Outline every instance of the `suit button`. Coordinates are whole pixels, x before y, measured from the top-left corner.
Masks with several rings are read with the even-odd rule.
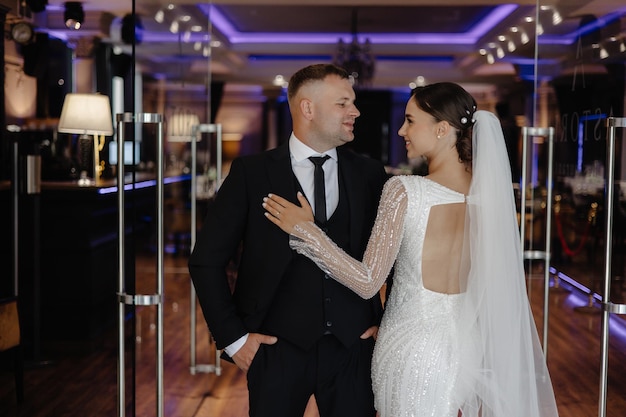
[[[328,304],[332,303],[331,302],[331,298],[330,297],[326,297],[328,298],[325,298],[325,302]]]
[[[332,327],[332,321],[327,321],[326,323],[326,327]]]

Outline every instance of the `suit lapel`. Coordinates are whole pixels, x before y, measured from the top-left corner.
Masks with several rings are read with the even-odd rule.
[[[267,187],[268,192],[271,192],[297,204],[296,191],[296,183],[295,176],[292,169],[288,143],[286,143],[268,152],[268,157],[266,166],[268,182]],[[262,221],[267,223],[268,227],[268,234],[266,238],[268,242],[273,248],[272,252],[274,261],[269,263],[274,271],[280,271],[275,276],[282,277],[282,271],[290,261],[292,259],[293,253],[288,243],[289,235],[284,232],[278,227],[274,225],[268,220],[263,217]]]
[[[352,155],[347,151],[338,148],[339,171],[345,185],[345,191],[349,205],[350,221],[351,249],[352,253],[358,253],[360,248],[360,243],[362,239],[363,229],[363,214],[364,200],[363,183],[359,180],[357,171],[353,161]]]
[[[292,169],[288,143],[285,143],[269,154],[270,160],[267,167],[269,180],[272,193],[276,194],[292,202],[297,203],[296,192],[297,190],[295,177]]]

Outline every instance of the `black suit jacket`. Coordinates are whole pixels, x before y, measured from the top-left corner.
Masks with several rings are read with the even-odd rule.
[[[208,212],[189,261],[189,269],[206,321],[219,349],[226,347],[248,332],[258,332],[266,316],[284,273],[294,256],[299,256],[289,246],[289,236],[265,218],[261,200],[270,192],[279,195],[296,203],[297,184],[291,165],[288,142],[278,148],[256,155],[239,158],[233,161],[231,169]],[[357,155],[348,150],[338,148],[338,166],[345,183],[350,204],[351,252],[360,258],[365,249],[375,217],[381,191],[386,178],[384,168],[380,162]],[[232,294],[228,283],[226,267],[241,249],[235,289]],[[366,301],[376,312],[374,321],[367,326],[379,324],[382,309],[379,296]],[[368,327],[354,330],[361,334]]]

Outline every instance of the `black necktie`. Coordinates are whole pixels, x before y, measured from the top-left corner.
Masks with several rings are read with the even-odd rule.
[[[330,158],[328,155],[318,157],[312,156],[308,158],[315,164],[314,177],[314,194],[315,216],[316,220],[321,224],[323,224],[327,221],[326,214],[326,207],[325,188],[324,171],[322,167],[326,160]]]

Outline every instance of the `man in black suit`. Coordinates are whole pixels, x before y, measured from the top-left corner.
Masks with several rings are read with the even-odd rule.
[[[323,163],[327,220],[317,220],[335,242],[351,255],[359,258],[363,255],[375,217],[382,187],[387,177],[381,163],[338,147],[355,139],[353,132],[355,120],[360,114],[354,103],[355,93],[346,71],[333,65],[319,64],[303,68],[293,75],[289,83],[288,96],[293,123],[293,132],[288,143],[261,154],[239,158],[234,161],[199,234],[189,262],[190,273],[207,323],[217,345],[243,370],[247,372],[251,417],[301,417],[311,394],[315,395],[321,417],[366,417],[375,415],[370,374],[371,357],[375,336],[382,312],[380,297],[364,300],[326,275],[314,263],[289,248],[289,237],[265,218],[261,200],[270,193],[286,196],[296,203],[296,191],[302,191],[314,206],[314,164],[308,157],[329,155]],[[229,262],[238,252],[240,256],[236,283],[232,295],[226,272]]]

